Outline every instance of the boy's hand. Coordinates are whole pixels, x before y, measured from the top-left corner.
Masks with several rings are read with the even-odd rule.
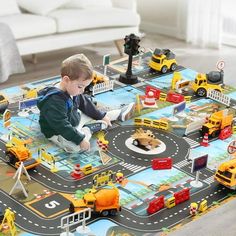
[[[109,116],[105,115],[103,119],[102,120],[106,122],[108,126],[112,127],[110,126],[112,126],[111,121]]]
[[[84,151],[89,151],[90,149],[90,142],[85,139],[83,139],[79,146],[80,146],[80,149]]]

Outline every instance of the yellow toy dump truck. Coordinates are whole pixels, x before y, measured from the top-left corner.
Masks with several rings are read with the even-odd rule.
[[[207,74],[204,74],[198,73],[194,81],[191,85],[192,88],[198,97],[203,97],[207,96],[207,90],[212,89],[210,90],[215,90],[221,92],[223,91],[223,87],[222,89],[223,83],[223,71],[218,72],[216,71],[212,71]]]
[[[150,150],[155,148],[159,146],[161,143],[159,139],[156,139],[155,135],[149,130],[143,130],[142,128],[138,128],[135,133],[131,136],[133,139],[133,145],[134,145],[146,150]]]
[[[6,154],[6,161],[12,165],[17,168],[20,166],[20,162],[23,162],[24,165],[27,170],[35,167],[40,164],[40,162],[32,158],[32,154],[30,150],[26,147],[26,141],[22,141],[14,137],[13,137],[10,142],[6,144],[6,149],[7,147]]]
[[[172,71],[175,71],[177,67],[177,63],[175,58],[175,54],[168,49],[155,49],[154,53],[153,54],[149,63],[149,67],[153,70],[162,72],[163,74],[167,72],[168,69]]]
[[[235,190],[236,188],[236,159],[231,159],[231,160],[224,162],[219,166],[214,176],[215,180],[219,182],[221,184],[227,187],[228,188]]]
[[[84,209],[85,208],[91,208],[94,213],[98,213],[102,216],[106,216],[110,215],[113,216],[117,214],[117,212],[121,210],[121,207],[119,203],[119,191],[117,188],[113,187],[114,188],[104,188],[96,190],[94,189],[90,190],[90,192],[85,194],[83,197],[83,199],[73,200],[70,206],[70,211],[71,213],[79,211]]]
[[[202,135],[206,134],[207,133],[209,137],[213,137],[212,138],[220,136],[219,137],[220,139],[224,139],[229,137],[232,133],[233,119],[233,114],[228,114],[228,110],[226,109],[224,110],[218,111],[212,114],[209,118],[208,122],[205,123],[202,127],[201,131]]]

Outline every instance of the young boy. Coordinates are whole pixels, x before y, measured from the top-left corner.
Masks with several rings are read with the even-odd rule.
[[[111,121],[118,119],[124,121],[130,113],[132,113],[134,109],[134,103],[132,103],[122,109],[113,110],[106,113],[98,110],[88,97],[83,94],[85,88],[91,83],[93,74],[93,68],[90,61],[82,54],[78,54],[68,58],[62,62],[61,69],[61,81],[54,87],[47,88],[37,105],[40,111],[39,123],[43,134],[50,140],[62,148],[66,151],[71,153],[81,151],[79,150],[86,151],[90,149],[89,139],[91,138],[92,133],[106,128],[111,125]],[[96,120],[95,123],[87,124],[92,120]]]

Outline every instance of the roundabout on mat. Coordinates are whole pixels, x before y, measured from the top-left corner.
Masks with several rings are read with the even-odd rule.
[[[130,126],[122,126],[116,127],[110,130],[106,135],[106,139],[109,140],[109,145],[108,149],[110,153],[127,161],[134,159],[137,161],[146,162],[150,162],[151,159],[157,157],[172,157],[175,162],[182,160],[186,157],[189,152],[190,147],[188,143],[181,137],[179,137],[174,134],[162,130],[156,129],[149,127],[142,127],[145,130],[151,130],[155,137],[160,140],[161,144],[157,147],[151,150],[146,151],[141,148],[137,147],[133,144],[133,139],[131,136],[137,131],[135,130],[141,127],[137,126],[128,125]]]

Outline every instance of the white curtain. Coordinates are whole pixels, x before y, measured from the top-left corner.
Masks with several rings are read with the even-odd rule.
[[[187,42],[203,47],[219,48],[221,44],[222,34],[222,15],[221,0],[188,0],[187,3],[188,4],[187,11]]]

